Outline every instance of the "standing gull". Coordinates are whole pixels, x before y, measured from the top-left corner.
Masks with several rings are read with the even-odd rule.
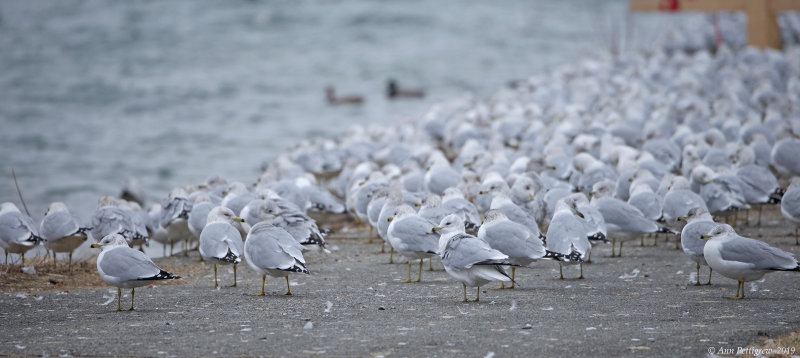
[[[704,256],[709,266],[715,271],[724,276],[738,281],[737,292],[736,296],[728,297],[732,299],[744,299],[744,282],[761,279],[767,273],[775,271],[791,271],[800,272],[800,266],[792,254],[771,246],[763,242],[738,236],[733,228],[726,224],[720,224],[706,234],[701,236],[702,239],[710,239],[706,244],[704,250]]]
[[[38,235],[33,220],[28,216],[21,213],[14,203],[6,202],[0,205],[0,246],[5,252],[5,264],[8,268],[8,253],[20,254],[21,259],[21,263],[24,267],[24,254],[33,247],[38,242],[42,240]]]
[[[302,252],[305,248],[283,229],[266,222],[260,222],[252,227],[247,236],[244,247],[244,254],[249,266],[262,275],[262,285],[261,292],[253,295],[265,296],[264,289],[267,275],[274,277],[286,277],[287,291],[284,295],[292,295],[288,277],[289,273],[295,272],[309,274]]]
[[[241,262],[241,258],[244,250],[241,236],[238,230],[233,226],[233,222],[243,222],[244,220],[237,216],[228,208],[221,206],[217,206],[209,212],[205,226],[199,238],[199,253],[205,259],[213,259],[214,271],[214,288],[218,287],[217,274],[217,262],[224,264],[233,264],[234,278],[234,283],[230,286],[235,287],[237,284],[237,264]]]
[[[157,280],[176,279],[181,277],[160,269],[152,260],[143,253],[129,247],[125,238],[119,234],[110,234],[97,243],[91,245],[92,248],[102,248],[101,252],[97,258],[97,269],[102,279],[107,283],[118,288],[118,304],[117,311],[120,311],[121,288],[131,288],[131,305],[129,310],[134,310],[134,302],[135,288],[148,285]]]
[[[417,282],[421,282],[421,276],[423,263],[423,259],[431,256],[437,254],[438,242],[438,235],[432,232],[431,229],[435,224],[417,214],[410,206],[404,204],[397,207],[393,216],[387,219],[390,223],[387,231],[389,242],[395,250],[408,259],[408,275],[406,280],[401,283]],[[411,261],[419,259],[419,272],[417,281],[411,281]]]
[[[441,221],[440,225],[433,228],[433,232],[440,232],[439,245],[439,254],[445,269],[452,277],[461,282],[464,290],[463,302],[468,302],[466,294],[466,286],[478,288],[475,302],[479,301],[480,286],[493,281],[508,282],[512,280],[503,267],[511,265],[508,261],[508,256],[497,250],[491,248],[488,243],[473,236],[465,233],[463,221],[458,215],[448,215]]]
[[[577,201],[568,197],[560,200],[556,203],[555,213],[552,219],[546,235],[547,239],[547,250],[553,253],[555,258],[559,261],[560,279],[563,279],[563,265],[567,264],[569,265],[580,264],[580,274],[579,279],[583,279],[582,263],[587,259],[591,249],[591,244],[588,239],[586,225],[581,219],[584,215],[577,211]]]
[[[800,238],[797,233],[800,229],[800,177],[794,177],[790,180],[790,184],[781,201],[781,212],[785,218],[786,218],[794,224],[795,228],[794,232],[796,241],[796,245],[800,245]]]
[[[486,242],[494,249],[499,251],[509,257],[509,262],[516,265],[527,266],[533,262],[544,257],[546,253],[541,238],[535,236],[524,226],[509,220],[500,210],[491,210],[486,213],[484,223],[479,228],[477,237]],[[512,284],[509,289],[515,288],[515,271],[516,267],[511,267],[512,272],[511,276]],[[501,282],[501,289],[505,288],[504,282]]]
[[[697,264],[697,273],[696,286],[701,285],[700,280],[700,265],[708,266],[703,251],[707,241],[701,240],[699,237],[709,232],[717,225],[708,211],[705,208],[699,207],[690,210],[688,216],[678,218],[679,221],[688,221],[681,231],[680,240],[682,248],[685,254]],[[707,285],[711,285],[711,275],[713,270],[710,269]]]
[[[65,204],[61,202],[54,202],[49,207],[45,214],[40,226],[40,232],[45,242],[45,247],[53,252],[54,267],[56,264],[56,253],[63,253],[65,252],[69,254],[68,268],[71,272],[71,262],[73,253],[81,244],[87,240],[88,236],[87,232],[92,229],[89,227],[81,227],[78,223],[77,219],[71,214]]]

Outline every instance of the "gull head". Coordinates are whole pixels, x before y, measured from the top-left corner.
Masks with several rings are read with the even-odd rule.
[[[207,224],[215,222],[223,222],[231,224],[235,221],[240,222],[244,222],[245,220],[235,215],[233,211],[226,207],[221,206],[217,206],[210,211],[207,217]]]
[[[116,234],[110,234],[104,237],[99,243],[95,243],[90,246],[90,248],[104,248],[102,249],[113,247],[124,245],[125,247],[129,246],[127,240],[122,235],[114,233]]]

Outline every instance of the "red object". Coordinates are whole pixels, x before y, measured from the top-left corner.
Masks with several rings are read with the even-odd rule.
[[[658,3],[659,10],[663,11],[678,12],[680,11],[680,0],[659,0],[659,5]]]

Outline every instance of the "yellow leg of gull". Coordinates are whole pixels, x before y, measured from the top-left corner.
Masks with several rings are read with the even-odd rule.
[[[118,306],[116,311],[121,311],[121,288],[118,288]]]
[[[135,288],[132,288],[131,291],[131,305],[129,309],[130,311],[134,310],[134,304]]]
[[[390,257],[389,264],[393,264],[393,247],[390,246]]]
[[[285,276],[287,287],[287,293],[286,291],[285,295],[292,295],[290,288],[290,284],[288,276]]]
[[[229,287],[236,287],[237,285],[237,264],[234,263],[233,265],[234,277],[234,283]]]
[[[421,276],[423,268],[423,259],[420,259],[419,264],[419,268],[418,279],[414,282],[421,282]]]
[[[564,279],[563,272],[563,267],[560,263],[559,265],[560,273],[560,278],[558,278],[562,280]]]
[[[711,285],[711,278],[713,270],[710,266],[709,268],[710,269],[709,273],[708,282],[707,281],[706,285]]]
[[[431,256],[429,259],[429,267],[428,271],[434,271],[433,265],[432,262],[433,258]]]
[[[584,279],[582,267],[582,262],[580,265],[579,263],[580,270],[580,274],[579,279]]]
[[[474,300],[475,302],[479,302],[480,291],[480,287],[478,287],[480,286],[476,287],[476,299]]]
[[[214,269],[214,288],[216,288],[218,287],[217,270],[217,265],[215,264],[213,265]]]
[[[466,294],[466,286],[463,282],[462,284],[463,290],[463,298],[462,302],[468,302]]]
[[[511,267],[512,273],[511,277],[512,279],[512,283],[509,289],[514,289],[515,287],[515,267]]]
[[[412,282],[410,277],[411,269],[411,263],[412,262],[408,261],[408,269],[407,280],[403,281],[400,281],[400,283],[408,283]]]
[[[613,238],[611,242],[612,246],[612,250],[611,257],[615,257],[615,248],[616,240],[614,239]]]
[[[252,296],[265,296],[265,285],[266,275],[262,275],[262,288],[260,293],[256,294],[252,294]]]
[[[695,286],[699,286],[701,285],[700,280],[700,265],[701,264],[697,263],[697,268],[696,266],[697,274],[696,282]]]

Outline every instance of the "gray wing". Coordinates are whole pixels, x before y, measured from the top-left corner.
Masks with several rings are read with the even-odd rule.
[[[457,186],[460,180],[460,173],[449,167],[436,168],[436,169],[430,173],[429,180],[427,184],[427,189],[433,193],[438,195],[442,195],[444,191],[448,188]]]
[[[390,227],[392,230],[389,235],[399,238],[403,247],[397,249],[401,251],[410,251],[436,253],[438,249],[438,243],[439,235],[431,232],[431,230],[436,224],[416,215],[412,215],[400,219]]]
[[[603,235],[607,235],[606,224],[604,219],[601,213],[594,207],[590,205],[581,205],[578,210],[584,217],[584,221],[586,226],[587,234],[590,236],[596,233],[602,233]]]
[[[465,199],[459,198],[455,198],[445,201],[443,204],[443,206],[448,213],[462,213],[465,217],[467,221],[477,226],[481,222],[479,213],[475,205]]]
[[[492,248],[501,252],[512,258],[522,258],[537,259],[542,258],[545,254],[545,250],[542,241],[538,237],[534,237],[526,227],[520,224],[508,220],[504,220],[482,225],[477,236],[487,242]]]
[[[474,265],[479,264],[497,264],[504,263],[509,257],[499,251],[493,249],[484,241],[470,235],[464,234],[457,234],[449,239],[442,254],[442,263],[447,266],[458,269],[468,269]]]
[[[96,210],[92,220],[92,226],[93,228],[91,232],[94,239],[98,241],[110,234],[121,233],[125,230],[130,230],[130,218],[127,213],[120,208],[107,206]]]
[[[186,198],[182,197],[168,198],[162,205],[160,223],[162,227],[168,227],[171,222],[179,218],[188,219],[188,216],[192,209],[192,203]]]
[[[724,260],[740,262],[752,264],[754,269],[763,270],[788,270],[796,268],[798,264],[796,260],[791,254],[760,241],[741,237],[738,237],[732,240],[727,240],[722,243],[720,247],[720,255]]]
[[[567,256],[571,254],[573,249],[577,249],[582,255],[587,254],[591,247],[587,237],[587,232],[583,222],[576,216],[568,212],[557,212],[552,219],[546,235],[547,239],[547,250],[553,252]]]
[[[305,267],[301,252],[302,248],[289,233],[278,227],[262,222],[253,227],[247,237],[245,244],[245,250],[248,260],[258,267],[271,269],[288,270],[299,264],[304,268]]]
[[[676,191],[671,191],[666,194],[663,203],[662,210],[665,220],[669,221],[673,221],[679,217],[684,217],[688,215],[688,211],[696,207],[708,209],[704,200],[697,194],[688,190],[674,190]]]
[[[213,208],[214,204],[207,202],[202,202],[192,208],[192,210],[189,214],[188,226],[192,232],[196,232],[198,233],[202,231],[206,225],[207,218],[209,213]]]
[[[225,258],[228,254],[229,249],[238,259],[243,253],[243,244],[241,236],[238,230],[230,224],[221,222],[212,222],[203,229],[199,239],[201,254],[206,257],[211,257],[219,259]]]
[[[0,240],[7,242],[29,246],[35,243],[32,241],[27,241],[32,235],[36,235],[37,233],[34,226],[33,220],[29,217],[20,213],[12,212],[0,216]]]
[[[341,201],[328,191],[315,186],[307,186],[304,190],[308,198],[312,205],[312,207],[318,210],[333,213],[343,213],[345,209],[344,205]]]
[[[602,214],[606,223],[607,227],[614,226],[620,231],[637,232],[656,232],[659,228],[656,222],[647,218],[636,208],[629,204],[613,198],[602,198],[596,202],[598,211]]]
[[[439,223],[446,216],[455,212],[449,211],[442,206],[437,207],[420,209],[419,214],[422,218],[434,223]]]
[[[773,193],[779,186],[777,179],[770,171],[763,167],[755,165],[747,165],[738,169],[736,173],[744,184],[743,193],[748,203],[763,203],[770,199],[769,195]]]
[[[105,275],[111,276],[123,281],[131,281],[155,276],[159,274],[161,270],[150,258],[140,251],[123,246],[118,246],[107,251],[103,256],[103,258],[99,265]]]
[[[530,230],[533,234],[538,236],[540,232],[538,225],[535,219],[524,210],[515,204],[509,203],[496,208],[504,213],[507,218],[512,221],[523,225]]]
[[[640,210],[646,217],[652,220],[658,220],[662,215],[662,200],[655,193],[648,191],[644,192],[641,192],[634,195],[629,198],[628,203]]]
[[[77,221],[69,212],[63,211],[56,211],[44,217],[41,224],[41,234],[44,239],[50,241],[56,240],[73,235],[73,234],[77,233],[80,228]]]
[[[781,210],[786,214],[795,219],[795,220],[800,219],[800,189],[794,189],[786,192],[783,197],[781,201]]]

